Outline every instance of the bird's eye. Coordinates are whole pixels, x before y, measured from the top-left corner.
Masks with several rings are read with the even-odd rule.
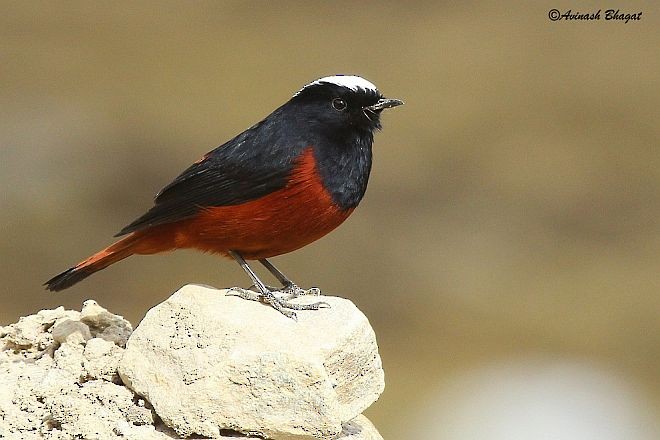
[[[332,105],[334,109],[338,111],[342,111],[346,109],[347,108],[347,104],[343,99],[339,98],[336,98],[332,100]]]

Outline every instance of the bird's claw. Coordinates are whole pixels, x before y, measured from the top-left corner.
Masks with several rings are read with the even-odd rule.
[[[294,283],[292,283],[279,290],[282,294],[282,298],[288,300],[300,297],[301,296],[321,296],[321,291],[318,287],[313,287],[306,289],[301,288]]]
[[[322,308],[331,308],[329,303],[322,301],[309,304],[300,304],[289,302],[290,299],[305,295],[320,295],[320,291],[317,287],[305,290],[300,288],[294,284],[291,292],[285,289],[291,289],[291,286],[279,291],[268,291],[264,293],[255,292],[251,290],[238,287],[233,287],[229,289],[232,295],[237,296],[250,301],[258,301],[270,305],[275,309],[287,317],[297,321],[297,316],[294,310],[318,310]]]
[[[253,301],[260,301],[262,296],[258,293],[249,289],[245,289],[240,287],[230,287],[228,295],[233,296],[237,296],[246,300]]]
[[[304,296],[320,296],[322,292],[319,287],[313,287],[306,289],[301,288],[293,282],[280,288],[276,288],[268,285],[264,286],[276,296],[281,299],[288,300]],[[247,289],[253,292],[257,292],[258,288],[254,283]],[[237,287],[233,288],[234,289],[244,290]]]

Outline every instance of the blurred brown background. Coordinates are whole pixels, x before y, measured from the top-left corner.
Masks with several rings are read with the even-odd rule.
[[[2,222],[0,324],[57,304],[76,309],[88,297],[137,324],[146,311],[186,282],[218,286],[247,285],[245,276],[235,263],[192,252],[131,258],[62,293],[45,293],[42,282],[111,242],[113,234],[148,208],[155,193],[191,162],[268,114],[308,81],[333,73],[357,73],[376,83],[387,96],[405,99],[406,105],[384,115],[384,131],[376,136],[374,167],[367,196],[355,214],[336,231],[317,243],[273,261],[302,286],[314,285],[354,301],[370,319],[376,331],[386,372],[387,391],[367,413],[386,439],[515,439],[520,438],[657,439],[660,402],[660,117],[660,11],[655,2],[589,3],[416,2],[277,3],[219,2],[2,2],[0,18],[0,217]],[[640,22],[551,22],[547,12],[554,7],[588,12],[614,7],[630,13],[644,11]]]

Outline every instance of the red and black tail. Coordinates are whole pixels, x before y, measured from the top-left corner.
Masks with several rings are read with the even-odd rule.
[[[96,272],[135,253],[134,246],[139,241],[139,236],[132,234],[108,247],[49,280],[44,285],[48,291],[59,291],[68,288]]]

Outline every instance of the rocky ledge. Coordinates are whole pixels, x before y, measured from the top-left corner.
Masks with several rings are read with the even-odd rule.
[[[42,310],[0,330],[0,439],[86,439],[267,438],[277,440],[329,439],[348,440],[383,440],[362,412],[378,398],[384,387],[383,372],[374,334],[365,316],[349,300],[333,297],[321,297],[331,308],[298,313],[297,322],[266,306],[231,296],[231,291],[188,285],[148,312],[134,332],[128,321],[105,310],[92,300],[84,302],[81,312],[62,309]],[[319,297],[303,298],[294,301],[319,301]]]

